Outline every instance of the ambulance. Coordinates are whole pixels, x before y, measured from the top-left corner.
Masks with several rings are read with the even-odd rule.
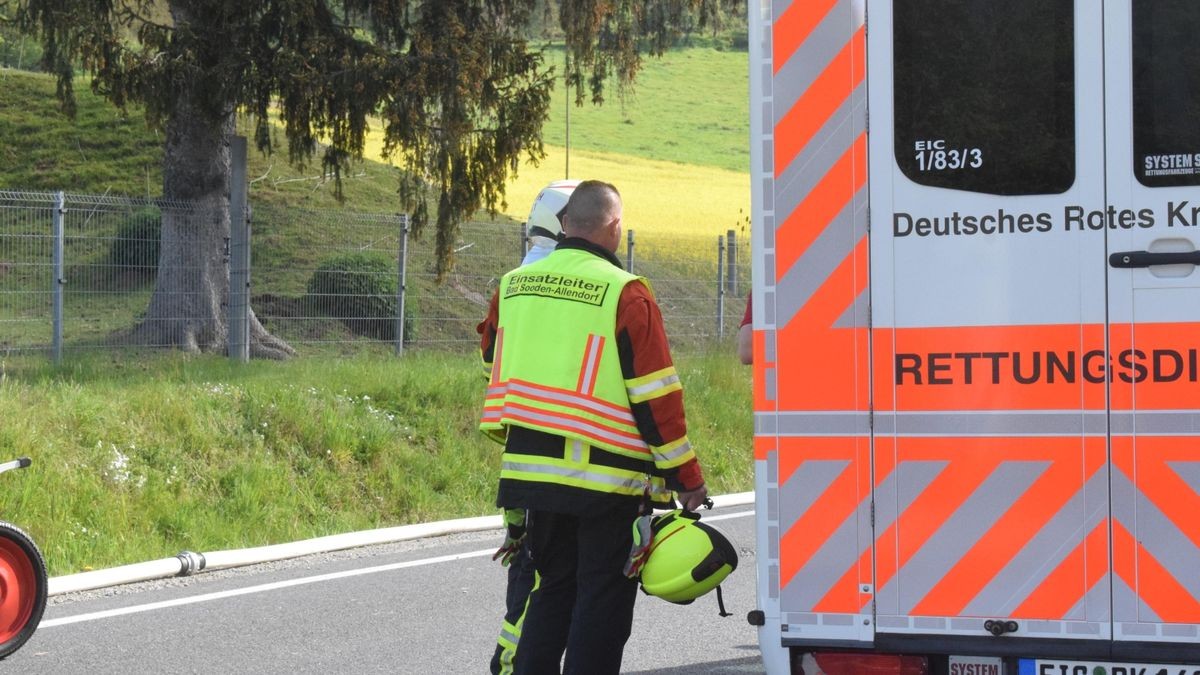
[[[758,598],[748,620],[757,627],[766,672],[838,675],[876,673],[1027,675],[1200,674],[1200,224],[1200,2],[1188,0],[750,0],[755,440]]]

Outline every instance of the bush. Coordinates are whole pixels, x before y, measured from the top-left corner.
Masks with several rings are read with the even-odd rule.
[[[109,247],[105,263],[114,274],[135,274],[141,276],[153,276],[157,269],[159,259],[161,231],[161,215],[156,209],[144,209],[133,214],[119,225],[117,232]]]
[[[398,282],[396,261],[383,254],[367,252],[355,252],[335,256],[322,262],[310,278],[306,288],[310,304],[320,315],[337,319],[355,334],[382,340],[394,340]],[[413,340],[411,318],[406,310],[405,323],[405,343]]]

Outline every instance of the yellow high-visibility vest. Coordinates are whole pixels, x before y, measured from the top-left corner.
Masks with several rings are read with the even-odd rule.
[[[489,386],[480,425],[482,431],[502,443],[511,424],[565,437],[563,456],[559,457],[520,453],[520,448],[506,448],[500,478],[552,483],[602,492],[640,496],[649,485],[654,502],[666,502],[670,496],[661,477],[650,475],[654,468],[671,469],[695,457],[686,440],[652,448],[641,438],[630,402],[648,400],[681,388],[673,368],[628,381],[623,377],[616,342],[616,310],[623,287],[630,282],[641,279],[593,253],[578,249],[558,249],[543,260],[512,270],[501,279],[499,321]],[[595,452],[614,453],[640,462],[617,462],[621,469],[591,458]]]

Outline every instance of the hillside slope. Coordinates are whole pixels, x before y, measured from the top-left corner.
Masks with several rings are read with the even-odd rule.
[[[549,181],[564,177],[569,163],[572,177],[597,177],[613,182],[626,194],[628,226],[656,232],[715,235],[742,223],[749,210],[747,86],[746,53],[694,48],[671,52],[661,59],[648,59],[635,88],[624,100],[614,92],[603,106],[567,106],[569,92],[557,86],[544,133],[547,156],[538,166],[524,164],[512,179],[501,214],[522,221],[536,192]],[[72,121],[60,111],[51,77],[0,69],[0,189],[47,190],[154,197],[161,194],[161,140],[135,107],[122,112],[90,92],[84,81],[77,83],[78,116]],[[391,213],[397,211],[397,170],[381,161],[381,142],[377,136],[369,141],[366,156],[345,179],[346,201],[340,205],[333,197],[332,185],[320,175],[319,166],[290,167],[283,152],[268,156],[250,152],[251,198],[272,204]],[[546,60],[552,63],[562,55],[549,49]]]

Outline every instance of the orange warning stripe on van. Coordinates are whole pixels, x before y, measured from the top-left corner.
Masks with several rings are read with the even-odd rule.
[[[1136,589],[1138,596],[1162,621],[1170,623],[1200,623],[1200,602],[1189,593],[1163,566],[1157,559],[1146,550],[1120,522],[1114,521],[1112,529],[1114,571],[1131,588]]]
[[[791,269],[817,238],[846,207],[866,183],[866,133],[859,135],[851,146],[829,170],[791,213],[782,219],[776,233],[776,280],[781,279]]]
[[[1033,619],[1063,619],[1096,585],[1104,580],[1108,573],[1108,520],[1104,518],[1067,556],[1022,602],[1013,612],[1014,617]]]
[[[912,503],[876,540],[876,584],[881,587],[889,582],[896,574],[927,542],[999,464],[1004,457],[997,455],[990,458],[981,457],[976,461],[951,461]],[[945,459],[945,453],[939,453],[937,459]]]
[[[892,389],[896,411],[972,410],[1104,410],[1105,406],[1105,382],[1091,382],[1083,368],[1098,368],[1097,358],[1085,358],[1086,353],[1104,350],[1104,331],[1101,325],[1060,324],[1028,326],[1021,325],[878,329],[875,333],[891,331],[892,351],[875,350],[874,376],[877,389]]]
[[[1170,466],[1175,462],[1200,462],[1199,440],[1194,436],[1140,436],[1135,440],[1129,437],[1113,437],[1112,442],[1112,460],[1114,467],[1122,473],[1194,546],[1200,549],[1200,495]]]
[[[777,329],[778,350],[788,349],[789,358],[777,363],[777,404],[780,410],[867,410],[869,371],[860,365],[866,362],[867,346],[866,329],[834,328],[835,323],[867,286],[866,265],[861,261],[866,257],[868,242],[865,236],[807,303],[791,320]],[[786,345],[804,346],[800,348],[787,349]]]
[[[776,396],[768,396],[767,384],[769,371],[774,377],[775,361],[767,359],[766,344],[767,331],[761,330],[754,330],[752,334],[753,352],[753,359],[752,366],[753,372],[752,385],[753,407],[756,412],[767,412],[774,411],[776,407]]]
[[[861,584],[874,584],[876,580],[875,561],[876,551],[896,551],[896,528],[890,527],[879,537],[875,538],[873,545],[866,548],[857,559],[810,610],[819,613],[857,613],[869,611],[870,604],[874,599],[874,594],[861,592]],[[896,468],[893,437],[876,437],[874,441],[874,488],[878,489],[891,475]]]
[[[795,575],[810,559],[835,530],[848,518],[854,517],[860,503],[870,495],[869,443],[866,439],[852,438],[780,438],[779,471],[781,486],[792,472],[805,461],[816,460],[841,459],[849,462],[806,512],[800,515],[780,536],[780,585],[785,587]]]
[[[838,2],[838,0],[811,0],[813,1],[791,3],[774,22],[772,32],[772,55],[774,74],[778,72],[800,45],[805,42],[813,30]]]
[[[774,176],[778,178],[865,79],[865,27],[859,27],[844,47],[778,122],[774,129]],[[865,179],[865,165],[863,171]]]
[[[1051,465],[955,566],[913,609],[914,615],[955,616],[1020,552],[1022,548],[1107,461],[1103,438],[1085,439],[1086,446],[1081,458],[1080,438],[1041,438],[1034,447],[1025,439],[970,438],[898,439],[875,437],[875,484],[877,489],[906,462],[946,461],[946,467],[874,541],[826,592],[810,611],[824,612],[863,612],[869,598],[856,597],[853,591],[866,579],[872,579],[871,566],[873,562],[875,589],[883,588],[931,539],[1003,461],[1051,461]],[[901,452],[891,451],[898,444]]]
[[[1066,504],[1104,463],[1105,453],[1103,439],[1084,439],[1091,448],[1085,449],[1084,461],[1080,461],[1079,439],[1055,439],[1038,439],[1039,453],[1029,455],[1026,459],[1043,459],[1055,455],[1051,464],[984,535],[964,554],[950,571],[912,609],[913,614],[932,616],[958,616],[967,605],[1024,547]],[[1062,589],[1070,595],[1069,586]]]

